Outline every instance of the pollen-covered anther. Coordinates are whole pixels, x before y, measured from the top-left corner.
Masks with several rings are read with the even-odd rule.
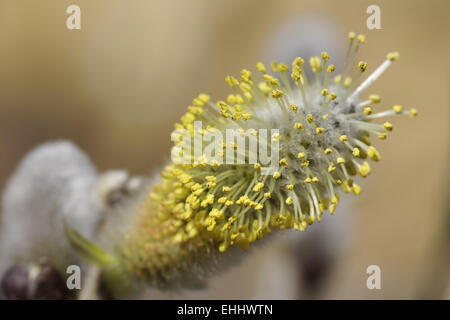
[[[256,184],[253,188],[254,193],[255,192],[258,192],[262,190],[263,187],[264,189],[264,183],[260,182]]]
[[[307,155],[303,152],[301,152],[297,154],[297,158],[300,159],[304,159],[306,156]]]
[[[316,134],[318,134],[318,135],[323,133],[325,129],[320,127],[316,128]]]
[[[279,163],[281,166],[286,167],[288,166],[288,163],[286,158],[284,158],[280,160]]]
[[[371,115],[373,113],[373,109],[370,107],[365,107],[363,112],[364,112],[365,115]]]
[[[350,77],[346,77],[344,81],[343,86],[346,88],[350,87],[350,86],[352,83],[352,79]]]
[[[370,174],[371,170],[370,165],[369,166],[368,162],[364,161],[362,165],[359,167],[358,172],[359,173],[361,177],[366,177]]]
[[[403,109],[401,105],[394,105],[392,109],[393,109],[394,112],[398,114],[402,112]]]
[[[361,192],[361,187],[359,185],[355,184],[352,185],[352,190],[355,195],[359,195]]]
[[[387,59],[391,61],[393,61],[398,60],[399,56],[399,53],[397,52],[391,52],[387,54]]]
[[[294,124],[294,128],[298,130],[302,129],[303,128],[303,124],[302,123],[298,123],[298,122]]]
[[[373,146],[369,146],[367,150],[367,153],[371,160],[372,159],[374,161],[379,161],[380,159],[380,155],[377,150]]]
[[[363,61],[360,61],[358,65],[360,71],[363,72],[365,71],[367,67],[367,63]]]
[[[282,97],[284,93],[283,92],[282,90],[276,89],[274,90],[272,90],[271,94],[273,98],[276,98],[277,99]]]
[[[383,125],[386,130],[391,131],[393,130],[393,125],[391,123],[387,122],[386,121]]]
[[[287,205],[291,205],[293,202],[293,200],[291,196],[288,196],[285,201],[285,202]]]
[[[375,103],[380,103],[381,101],[381,99],[379,95],[369,95],[369,99],[371,102],[377,104]]]
[[[264,74],[266,73],[266,69],[263,63],[262,62],[258,62],[256,65],[258,71]]]
[[[336,168],[333,163],[330,163],[327,170],[329,173],[334,172],[332,171],[336,170]]]

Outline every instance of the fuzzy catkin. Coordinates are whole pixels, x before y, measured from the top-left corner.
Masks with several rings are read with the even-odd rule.
[[[394,126],[389,122],[376,123],[371,120],[398,114],[417,115],[417,109],[406,110],[398,104],[390,110],[375,112],[375,106],[382,99],[377,95],[370,95],[364,100],[361,95],[398,57],[398,53],[390,53],[382,64],[369,76],[359,84],[368,64],[362,60],[353,67],[354,56],[365,40],[364,36],[350,33],[348,53],[341,74],[334,76],[335,67],[325,51],[306,62],[300,56],[292,62],[291,68],[280,62],[273,62],[270,67],[274,75],[260,62],[255,66],[261,74],[260,81],[247,69],[242,70],[239,80],[231,76],[226,76],[226,81],[234,91],[225,100],[213,103],[208,95],[201,94],[193,100],[186,113],[176,125],[172,138],[176,142],[171,154],[179,154],[190,160],[184,164],[170,163],[163,171],[161,180],[138,206],[130,224],[118,242],[115,253],[122,272],[160,287],[167,287],[187,279],[201,279],[229,260],[229,252],[236,252],[236,245],[245,250],[253,243],[264,238],[275,229],[294,229],[303,231],[316,222],[320,222],[326,209],[333,215],[340,198],[338,188],[345,193],[361,194],[361,187],[353,181],[355,174],[365,178],[372,172],[368,160],[380,161],[380,154],[371,143],[370,134],[384,141]],[[209,157],[203,148],[200,158],[191,152],[183,154],[186,143],[178,132],[185,130],[194,139],[197,120],[202,122],[201,134],[219,132],[224,136],[226,129],[235,129],[239,134],[259,137],[256,131],[260,129],[278,129],[279,133],[271,135],[266,139],[279,142],[279,169],[269,175],[262,174],[262,163],[226,164]],[[238,151],[235,143],[227,144],[222,142],[222,155],[231,148]],[[304,71],[308,62],[313,74],[312,78],[307,78]],[[245,160],[249,160],[251,153],[245,154]]]

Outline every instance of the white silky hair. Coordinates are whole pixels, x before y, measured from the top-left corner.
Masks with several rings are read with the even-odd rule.
[[[95,192],[98,175],[97,171],[87,156],[76,146],[72,143],[67,141],[56,141],[40,145],[26,155],[6,185],[2,200],[2,214],[0,228],[0,273],[13,264],[20,263],[25,264],[38,262],[41,258],[46,258],[60,270],[64,270],[69,265],[73,263],[81,263],[71,248],[64,231],[64,220],[84,236],[90,239],[94,234],[96,226],[103,215]]]

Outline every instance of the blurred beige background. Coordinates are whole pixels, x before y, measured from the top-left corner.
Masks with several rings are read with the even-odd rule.
[[[225,74],[237,74],[242,67],[254,68],[255,62],[263,58],[270,34],[286,21],[318,16],[338,26],[344,46],[348,30],[367,34],[367,41],[359,55],[373,67],[380,63],[388,51],[400,51],[401,59],[371,88],[371,92],[380,93],[386,108],[396,103],[419,109],[419,118],[401,117],[394,119],[395,130],[386,142],[376,143],[384,160],[372,166],[374,173],[365,184],[364,194],[354,200],[356,214],[351,217],[355,233],[351,244],[333,268],[332,276],[322,298],[391,298],[450,297],[444,293],[449,271],[449,247],[445,245],[444,225],[448,222],[448,174],[450,57],[449,21],[450,2],[442,0],[414,1],[319,1],[193,0],[189,1],[117,0],[26,1],[0,0],[0,185],[1,189],[21,157],[35,145],[48,140],[62,138],[73,140],[87,152],[99,169],[128,168],[132,173],[147,174],[158,168],[168,157],[171,144],[169,133],[194,96],[201,92],[210,93],[216,101],[229,92],[224,80]],[[275,250],[274,259],[287,249],[281,244],[273,244],[273,249],[258,253],[241,267],[241,271],[223,275],[227,282],[255,274],[250,271]],[[66,8],[71,4],[80,5],[82,12],[82,30],[70,31],[65,28]],[[382,290],[366,290],[366,266],[377,263],[382,269]],[[382,30],[366,30],[366,7],[377,3],[381,8]],[[222,296],[239,298],[252,297],[250,290],[229,291],[225,288]],[[271,297],[295,298],[298,293],[290,288],[280,288]],[[289,276],[291,267],[286,267],[285,276]]]

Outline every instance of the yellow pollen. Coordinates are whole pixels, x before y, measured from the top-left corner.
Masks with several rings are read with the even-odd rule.
[[[328,171],[329,173],[333,172],[336,168],[333,164],[334,163],[330,163],[329,168],[328,166]]]
[[[296,57],[298,58],[295,58],[293,65],[294,63],[295,65],[300,67],[303,66],[304,62],[304,59],[300,57]]]
[[[352,190],[355,195],[359,195],[361,191],[361,187],[359,185],[355,184],[352,185]]]
[[[286,185],[286,189],[290,191],[292,191],[294,187],[293,184],[288,184],[290,185]]]
[[[279,162],[281,166],[285,167],[289,164],[288,163],[286,159],[287,158],[284,158],[279,161]]]
[[[341,157],[338,157],[336,160],[337,163],[340,164],[341,164],[345,163],[345,159]]]
[[[220,198],[216,201],[220,204],[224,204],[227,200],[227,198],[226,197],[222,197]]]
[[[290,196],[286,198],[285,202],[287,205],[291,205],[293,202],[293,200],[291,196]]]
[[[318,135],[323,133],[324,132],[324,128],[318,127],[320,128],[316,128],[316,134],[318,134]]]
[[[358,65],[359,68],[361,72],[364,72],[365,71],[367,67],[367,63],[363,61],[360,61]]]
[[[258,192],[262,190],[263,187],[264,189],[264,183],[260,182],[256,184],[253,188],[254,193],[255,192]]]
[[[370,170],[370,165],[365,161],[360,167],[358,170],[358,172],[362,177],[366,177],[370,174],[371,168]]]
[[[324,153],[328,155],[332,153],[332,149],[328,148],[326,149],[325,149]]]
[[[303,124],[301,123],[295,123],[294,126],[295,129],[299,130],[303,128]]]
[[[352,79],[350,77],[346,77],[343,84],[345,88],[346,87],[349,87],[351,84],[352,83]]]
[[[376,95],[369,95],[369,100],[373,103],[379,103],[381,100],[380,96]]]
[[[393,125],[391,123],[387,122],[386,121],[383,125],[386,130],[391,131],[393,130]]]
[[[226,194],[230,193],[232,189],[230,187],[226,186],[225,185],[222,189],[222,193],[223,192]]]
[[[305,156],[307,155],[303,152],[299,152],[301,153],[298,153],[297,157],[300,159],[307,157]]]
[[[280,63],[279,65],[279,69],[281,72],[285,72],[289,70],[287,69],[289,69],[287,65],[283,63]]]
[[[276,72],[280,69],[278,69],[278,65],[276,61],[272,61],[271,64],[271,69],[275,72]]]
[[[329,114],[328,113],[324,115],[322,117],[325,121],[329,116]]]
[[[360,155],[360,151],[359,149],[355,147],[353,150],[352,154],[354,155],[352,156],[359,157]]]
[[[334,77],[334,80],[335,84],[339,84],[341,82],[342,78],[342,76],[340,75],[338,75]]]
[[[260,203],[258,205],[257,203],[254,207],[255,210],[262,210],[264,207],[264,205]]]
[[[399,56],[399,53],[397,52],[392,52],[387,54],[387,59],[391,60],[392,61],[398,60]]]
[[[379,161],[380,159],[380,155],[377,150],[373,146],[369,146],[367,152],[368,156],[374,161]]]
[[[231,87],[238,86],[239,84],[238,80],[232,76],[226,76],[225,80],[230,86]]]
[[[306,117],[306,120],[309,122],[307,123],[312,123],[314,120],[312,115],[310,114],[309,113]]]
[[[337,96],[335,92],[331,92],[329,98],[331,100],[335,100]]]
[[[258,62],[256,65],[258,71],[264,74],[266,71],[266,69],[263,63],[262,62]]]
[[[418,114],[418,110],[414,108],[410,109],[410,116],[412,117],[416,117]]]
[[[225,202],[225,206],[229,207],[233,205],[234,203],[234,201],[230,199],[229,199]]]
[[[341,135],[339,138],[340,141],[343,142],[348,140],[347,135]]]
[[[394,112],[399,113],[401,113],[403,109],[402,106],[398,105],[394,105],[393,108]]]
[[[295,112],[297,112],[298,108],[296,105],[291,104],[290,107],[291,110]]]
[[[264,82],[260,82],[258,85],[258,87],[266,96],[271,90],[271,88],[267,85],[268,84]]]
[[[278,89],[274,89],[276,90],[272,90],[271,94],[273,98],[281,98],[283,95],[283,91],[282,91]]]
[[[206,94],[202,94],[204,93],[200,94],[199,94],[198,98],[204,102],[204,103],[208,103],[210,100],[210,96]]]
[[[270,192],[266,192],[265,194],[264,192],[264,196],[266,199],[270,199],[271,197],[271,193]]]
[[[277,171],[278,172],[276,172],[271,176],[275,179],[276,179],[280,178],[281,174],[281,173]]]
[[[364,113],[365,115],[369,115],[372,114],[373,110],[371,107],[365,107],[364,109]]]

